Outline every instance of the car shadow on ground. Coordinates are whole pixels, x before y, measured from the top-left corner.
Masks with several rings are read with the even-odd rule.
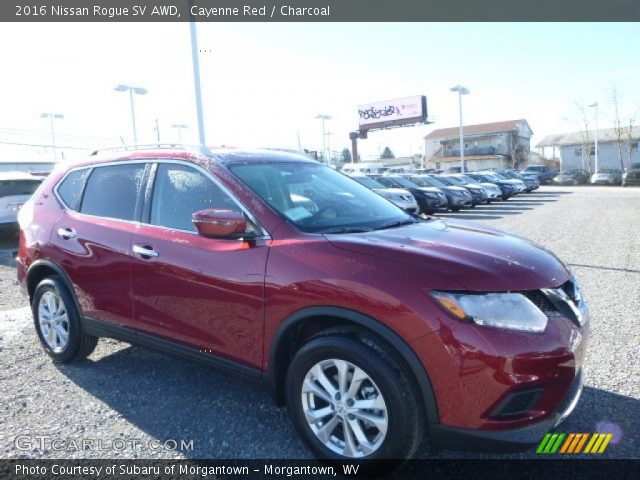
[[[166,355],[136,346],[126,346],[112,354],[66,366],[59,366],[59,370],[73,382],[118,413],[134,426],[160,441],[171,439],[193,441],[194,449],[183,453],[188,458],[306,458],[310,454],[298,439],[285,409],[277,408],[266,389],[257,382],[229,376],[203,364]]]
[[[127,346],[109,355],[66,366],[59,366],[59,371],[81,388],[108,406],[137,428],[160,441],[171,439],[193,440],[194,450],[183,454],[188,458],[309,458],[309,452],[298,439],[285,409],[275,407],[267,391],[258,384],[222,374],[212,368],[198,363],[169,356],[135,346]],[[554,430],[560,432],[612,432],[614,438],[604,454],[598,457],[637,457],[638,432],[640,432],[640,400],[585,386],[581,399],[572,415]],[[484,454],[441,451],[432,451],[426,439],[418,456],[426,458],[477,457],[514,458],[536,457],[535,448],[516,454]]]

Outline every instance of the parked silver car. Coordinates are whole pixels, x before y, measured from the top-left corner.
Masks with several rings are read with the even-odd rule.
[[[10,225],[16,223],[18,212],[22,205],[26,202],[41,183],[43,178],[23,172],[0,172],[0,227]]]
[[[404,210],[410,213],[418,213],[419,207],[416,200],[412,194],[407,190],[399,188],[388,188],[369,177],[362,175],[351,175],[350,177],[358,182],[374,191]]]
[[[622,171],[618,169],[601,169],[597,171],[599,172],[593,174],[591,178],[591,184],[618,185],[622,184]]]

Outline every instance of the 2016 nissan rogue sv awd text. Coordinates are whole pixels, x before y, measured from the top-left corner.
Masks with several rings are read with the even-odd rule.
[[[549,251],[498,229],[464,222],[412,216],[352,179],[301,155],[273,150],[139,149],[108,154],[98,153],[83,162],[55,170],[20,211],[18,277],[31,302],[36,332],[46,352],[57,362],[66,363],[89,356],[101,336],[112,337],[205,361],[226,371],[265,381],[278,405],[286,404],[296,429],[318,457],[326,459],[400,459],[412,457],[426,433],[435,448],[502,450],[527,448],[566,417],[577,403],[582,387],[582,367],[589,330],[587,310],[574,275]]]

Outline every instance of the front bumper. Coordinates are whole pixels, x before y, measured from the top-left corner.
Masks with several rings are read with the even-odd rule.
[[[640,186],[640,178],[625,178],[624,180],[623,178],[622,185],[625,186]]]
[[[564,421],[576,407],[582,393],[584,380],[582,371],[579,371],[558,409],[547,418],[533,424],[506,430],[477,430],[452,427],[441,425],[431,425],[430,430],[431,442],[434,448],[485,452],[496,452],[519,451],[525,450],[538,443],[544,435]]]

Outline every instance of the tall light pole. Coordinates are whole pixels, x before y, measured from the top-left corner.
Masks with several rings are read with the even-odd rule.
[[[205,131],[204,124],[204,116],[202,102],[199,61],[199,54],[197,38],[197,32],[195,18],[190,14],[190,34],[193,72],[196,109],[197,117],[197,123],[199,142],[203,147],[206,147]],[[194,5],[194,0],[190,0],[189,3],[190,13]]]
[[[146,89],[141,87],[136,87],[122,84],[118,84],[114,89],[115,91],[124,92],[129,92],[130,102],[130,106],[132,121],[133,136],[134,144],[138,144],[135,116],[134,99],[133,95],[136,94],[141,95],[145,95],[148,93]]]
[[[331,149],[331,141],[330,139],[333,134],[333,132],[328,132],[326,133],[327,141],[328,153],[327,162],[330,166],[332,158]]]
[[[181,134],[182,129],[185,129],[189,127],[185,124],[174,124],[173,123],[172,128],[176,128],[178,132],[179,141],[180,145],[182,143],[182,139]]]
[[[42,113],[40,118],[48,118],[50,121],[50,125],[52,141],[52,147],[54,159],[54,162],[57,162],[56,145],[55,141],[55,137],[54,120],[57,119],[63,119],[64,115],[60,114],[50,113]]]
[[[319,114],[314,118],[323,120],[322,121],[322,129],[323,151],[323,158],[326,164],[327,163],[326,150],[326,138],[325,121],[331,119],[331,116],[324,114]]]
[[[450,88],[450,91],[457,92],[459,99],[459,123],[460,121],[459,130],[460,154],[460,159],[461,173],[465,173],[464,152],[464,135],[462,101],[462,95],[466,95],[470,93],[469,89],[466,88],[460,85],[455,86]]]
[[[596,102],[588,106],[595,108],[595,140],[594,144],[595,156],[595,173],[599,172],[598,171],[598,103]]]

